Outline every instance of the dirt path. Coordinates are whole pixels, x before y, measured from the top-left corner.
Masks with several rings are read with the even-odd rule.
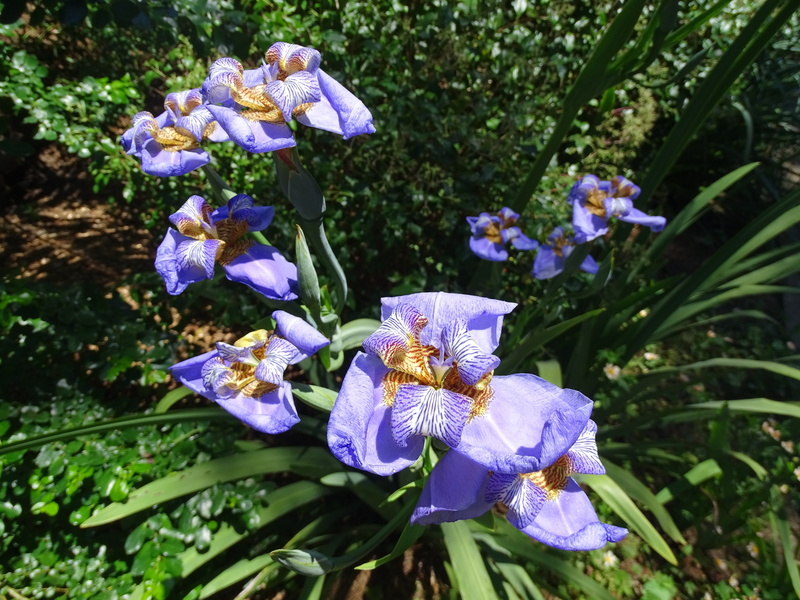
[[[156,244],[153,233],[145,229],[131,209],[122,203],[114,205],[98,198],[91,188],[91,183],[82,160],[64,153],[54,143],[44,147],[38,155],[20,159],[5,159],[0,177],[0,193],[4,198],[0,214],[0,264],[3,274],[55,283],[92,283],[107,289],[113,289],[125,278],[132,273],[151,268]]]

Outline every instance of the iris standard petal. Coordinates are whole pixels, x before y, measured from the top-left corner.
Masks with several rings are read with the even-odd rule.
[[[457,451],[490,470],[502,473],[526,473],[541,470],[566,453],[573,444],[588,421],[593,403],[589,398],[574,390],[563,390],[534,375],[528,374],[493,377],[491,383],[493,395],[485,412],[472,418],[464,428]]]
[[[409,466],[420,456],[425,439],[419,436],[410,438],[406,447],[398,446],[393,439],[391,429],[391,408],[383,402],[382,378],[387,373],[387,369],[379,358],[358,352],[346,374],[340,391],[331,413],[327,429],[328,443],[332,453],[342,462],[352,467],[381,475],[394,474]]]
[[[547,492],[536,485],[527,477],[515,474],[490,473],[487,483],[484,498],[487,501],[504,503],[508,508],[507,518],[513,526],[520,529],[531,524],[539,513],[547,499]]]
[[[267,393],[258,398],[251,398],[240,393],[227,398],[218,398],[217,403],[228,412],[254,429],[258,431],[270,434],[277,434],[285,432],[300,421],[295,407],[290,384],[284,381],[278,389]]]
[[[164,150],[156,140],[150,139],[142,146],[142,170],[149,175],[164,177],[183,175],[204,165],[210,161],[210,157],[206,151],[200,149],[173,151]]]
[[[441,340],[443,328],[453,320],[462,319],[466,322],[471,336],[484,351],[490,353],[497,348],[502,327],[503,316],[509,313],[515,308],[516,304],[488,298],[441,292],[427,292],[403,296],[382,298],[381,318],[385,321],[399,303],[407,303],[414,307],[428,319],[428,325],[421,331],[420,338],[421,344],[438,346]]]
[[[595,422],[590,419],[576,441],[567,454],[570,460],[570,464],[573,472],[584,474],[604,474],[605,470],[603,465],[599,458],[595,437],[597,430],[597,426]]]
[[[500,359],[494,355],[484,352],[471,336],[464,320],[459,319],[453,321],[444,328],[442,340],[445,352],[454,359],[457,365],[460,379],[468,385],[474,386],[489,372],[497,368],[500,363]]]
[[[195,195],[191,195],[176,212],[171,214],[168,218],[173,225],[178,228],[198,229],[200,231],[205,223],[206,214],[209,212],[209,206],[201,196]]]
[[[181,241],[178,245],[175,252],[178,263],[179,276],[183,279],[183,273],[194,273],[195,269],[203,269],[205,279],[213,279],[215,269],[217,253],[222,243],[219,239],[196,240],[191,238]]]
[[[383,321],[378,329],[361,343],[365,351],[382,359],[385,365],[391,366],[403,362],[407,352],[419,337],[423,329],[428,324],[428,320],[419,310],[409,303],[400,303],[395,308]]]
[[[218,222],[224,219],[231,218],[236,221],[243,221],[247,222],[249,232],[261,231],[270,225],[274,216],[274,208],[270,206],[256,206],[251,196],[244,194],[238,194],[229,200],[227,204],[213,211],[211,218],[214,223]]]
[[[295,265],[284,258],[277,249],[272,246],[257,244],[253,244],[248,250],[223,266],[226,274],[230,280],[245,284],[270,299],[286,301],[296,299],[297,277],[297,269]]]
[[[495,262],[500,262],[508,260],[509,255],[503,245],[490,241],[488,238],[472,236],[469,241],[469,246],[472,252],[482,259]]]
[[[281,111],[285,121],[292,121],[292,111],[301,104],[318,102],[321,97],[318,80],[315,75],[305,71],[299,71],[283,80],[272,81],[266,84],[266,92],[272,99]]]
[[[264,358],[260,360],[255,370],[255,375],[256,379],[279,386],[282,385],[284,373],[288,365],[298,363],[298,352],[295,346],[290,342],[279,337],[272,337],[269,342]]]
[[[320,332],[302,319],[283,311],[275,311],[271,314],[276,323],[276,334],[286,339],[296,347],[299,353],[298,361],[306,358],[318,352],[321,348],[330,344],[330,341]]]
[[[489,502],[484,499],[484,488],[488,475],[486,469],[455,452],[449,451],[437,463],[424,487],[416,507],[411,517],[411,523],[421,525],[436,524],[478,517],[492,508],[494,502]]]
[[[522,529],[524,533],[546,544],[563,550],[582,551],[601,548],[608,542],[619,542],[627,533],[626,529],[600,523],[587,496],[574,480],[570,479],[565,489],[554,499],[547,501],[532,524]]]

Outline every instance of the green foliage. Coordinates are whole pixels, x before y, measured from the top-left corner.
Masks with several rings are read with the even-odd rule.
[[[448,525],[422,540],[442,555],[452,596],[518,598],[599,598],[737,597],[752,593],[776,600],[800,589],[788,511],[797,494],[781,491],[797,479],[798,455],[775,442],[796,439],[796,357],[787,356],[782,330],[751,296],[795,291],[779,283],[798,269],[796,244],[778,243],[779,235],[800,220],[797,192],[763,205],[740,193],[743,180],[757,167],[729,157],[719,174],[693,158],[692,138],[743,116],[743,155],[769,153],[769,132],[793,130],[797,69],[783,66],[779,50],[793,51],[797,2],[731,3],[529,3],[399,3],[389,0],[291,5],[274,1],[201,3],[49,2],[33,10],[28,23],[3,30],[13,41],[0,51],[0,93],[4,115],[0,150],[13,155],[33,151],[31,140],[58,141],[70,152],[91,160],[96,189],[122,179],[121,197],[137,205],[146,224],[155,226],[192,192],[211,193],[201,175],[157,181],[145,179],[113,139],[139,109],[158,113],[165,92],[200,86],[208,61],[230,53],[252,69],[270,43],[281,38],[321,48],[324,68],[357,92],[374,113],[377,134],[346,142],[319,131],[297,130],[299,156],[325,189],[329,238],[342,260],[303,292],[314,300],[313,319],[335,331],[336,310],[345,305],[345,271],[353,288],[346,305],[354,317],[375,317],[378,297],[415,291],[477,287],[522,304],[503,347],[505,370],[532,370],[594,396],[608,474],[583,479],[600,499],[603,519],[627,523],[634,533],[610,557],[599,551],[575,557],[540,548],[500,518]],[[406,524],[421,483],[414,474],[385,481],[344,470],[323,450],[324,424],[307,415],[294,432],[298,447],[268,447],[253,438],[235,447],[240,431],[213,422],[205,411],[183,417],[167,411],[181,393],[165,398],[153,414],[105,423],[121,412],[139,409],[143,400],[126,385],[159,386],[175,358],[171,333],[154,321],[161,308],[144,303],[135,310],[106,293],[6,279],[0,287],[1,393],[13,400],[0,409],[0,437],[31,444],[0,456],[0,525],[4,586],[33,599],[67,591],[70,597],[206,598],[246,578],[300,597],[321,597],[340,581],[342,568],[374,569],[412,549],[424,530]],[[677,163],[695,199],[679,194],[664,208],[672,224],[656,239],[623,224],[591,250],[602,262],[598,276],[574,275],[589,247],[576,251],[564,274],[544,285],[530,280],[528,255],[517,255],[501,268],[477,265],[466,249],[464,216],[510,204],[519,208],[532,238],[568,216],[564,196],[579,172],[642,174],[644,202],[662,200],[677,184],[666,177]],[[294,214],[277,199],[285,182],[272,173],[272,161],[229,145],[210,148],[227,182],[278,209],[270,241],[284,249],[295,243]],[[743,572],[716,583],[685,581],[679,566],[714,549],[757,539],[764,566],[737,559]],[[262,320],[265,308],[231,293],[223,281],[199,284],[178,302],[189,311],[213,303],[215,324],[240,326]],[[723,213],[721,195],[750,216],[737,228],[714,224],[713,235],[725,238],[695,270],[663,264],[675,245],[703,239],[708,207]],[[84,73],[78,56],[65,59],[27,36],[58,21],[69,26],[64,40],[87,35],[96,43],[85,54],[103,54],[104,69]],[[340,327],[336,347],[317,361],[331,372],[377,327],[373,319],[358,318]],[[315,385],[293,383],[294,395],[315,410],[330,411],[337,378],[313,371]],[[315,270],[309,247],[324,259],[324,221],[308,218],[297,254],[305,275]],[[124,32],[142,46],[131,60],[112,43]],[[28,7],[5,2],[1,19],[14,22]],[[97,422],[104,431],[69,430]],[[43,446],[34,436],[60,431]],[[794,138],[776,136],[782,153]],[[765,86],[780,100],[757,98]],[[294,573],[320,576],[304,583]]]

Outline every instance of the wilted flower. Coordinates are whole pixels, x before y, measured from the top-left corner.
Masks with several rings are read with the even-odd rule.
[[[245,70],[239,62],[231,58],[222,58],[213,63],[203,87],[209,109],[234,142],[251,152],[265,152],[290,147],[295,144],[292,132],[287,123],[294,118],[306,125],[340,134],[346,139],[361,134],[375,132],[371,114],[361,101],[319,67],[321,56],[318,50],[278,41],[265,53],[265,61],[259,69]]]
[[[168,293],[175,295],[183,292],[190,283],[213,278],[216,262],[221,263],[228,279],[245,284],[268,298],[278,300],[291,300],[296,299],[297,269],[273,247],[242,238],[246,233],[265,229],[273,219],[274,209],[255,206],[250,196],[241,194],[232,198],[224,207],[214,210],[199,196],[191,196],[178,211],[170,216],[170,220],[177,229],[170,228],[157,251],[155,268],[165,281]]]
[[[798,480],[799,482],[800,480],[800,467],[798,467],[794,469],[793,473]]]
[[[790,440],[785,440],[787,441],[782,441],[781,444],[782,448],[787,452],[791,454],[793,454],[795,450],[795,446],[794,442]]]
[[[645,360],[652,361],[656,360],[660,358],[658,354],[651,352],[644,352],[643,356]]]
[[[579,436],[567,451],[547,466],[536,472],[514,473],[500,473],[489,470],[457,452],[450,451],[436,464],[424,488],[411,519],[412,523],[426,525],[474,518],[490,510],[496,502],[502,502],[508,509],[506,516],[511,524],[533,538],[551,546],[565,550],[591,550],[600,548],[608,542],[617,542],[627,534],[627,530],[599,522],[589,499],[571,475],[575,473],[600,474],[605,472],[599,459],[594,438],[598,426],[588,418]],[[549,440],[545,439],[541,443],[546,446]]]
[[[535,259],[532,271],[534,277],[541,280],[552,278],[563,271],[568,257],[575,248],[575,240],[566,236],[562,227],[556,227],[547,239],[548,243],[540,246]],[[591,274],[596,274],[599,268],[596,262],[591,256],[587,256],[580,265],[580,269]]]
[[[618,176],[609,181],[602,181],[594,175],[587,175],[574,185],[568,196],[568,202],[573,206],[573,227],[576,233],[576,242],[581,243],[590,241],[608,232],[608,219],[612,217],[625,222],[644,225],[657,232],[663,230],[666,224],[666,218],[659,216],[650,216],[633,207],[633,201],[638,197],[640,190],[637,186],[622,176]]]
[[[328,424],[328,443],[334,455],[348,465],[382,475],[392,474],[414,463],[422,451],[425,436],[434,436],[484,468],[503,473],[531,472],[551,464],[575,442],[591,411],[592,402],[575,390],[563,390],[531,374],[492,377],[500,359],[491,354],[497,346],[503,318],[516,305],[491,299],[447,293],[422,293],[382,300],[382,326],[362,344],[367,353],[357,353],[346,375]]]
[[[291,385],[282,378],[286,367],[298,363],[330,343],[322,334],[301,319],[282,311],[275,311],[272,315],[276,322],[275,332],[263,330],[253,331],[231,345],[219,342],[215,350],[174,365],[170,370],[173,376],[184,385],[201,395],[217,403],[230,413],[256,430],[272,434],[283,433],[299,421],[292,396]]]
[[[538,243],[524,235],[516,225],[519,215],[507,207],[503,207],[495,216],[485,212],[476,217],[467,217],[467,221],[470,227],[472,235],[469,242],[470,249],[479,257],[491,261],[504,261],[508,259],[508,253],[505,247],[510,242],[517,250],[534,250],[538,247]]]
[[[123,134],[121,142],[127,153],[141,158],[143,171],[148,174],[158,176],[172,176],[183,175],[208,163],[210,159],[208,153],[200,148],[201,142],[208,140],[219,142],[229,140],[228,136],[218,125],[213,116],[202,103],[202,95],[199,89],[191,90],[168,94],[164,102],[165,111],[157,117],[145,111],[136,114],[133,118],[133,126]]]
[[[615,380],[619,377],[621,373],[621,369],[619,366],[609,363],[604,366],[603,370],[607,378],[611,380]]]

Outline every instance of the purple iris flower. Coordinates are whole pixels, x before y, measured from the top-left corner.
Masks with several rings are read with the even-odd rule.
[[[208,153],[199,147],[202,141],[209,140],[216,142],[228,141],[228,136],[218,125],[213,116],[203,104],[202,95],[198,88],[186,91],[168,94],[165,100],[165,111],[157,117],[145,111],[136,114],[133,118],[133,126],[122,135],[121,142],[126,152],[141,159],[143,172],[157,176],[173,176],[182,175],[207,164],[210,160]]]
[[[566,237],[562,227],[556,227],[547,239],[548,243],[540,246],[535,259],[532,271],[534,277],[541,280],[552,278],[563,271],[568,257],[575,248],[575,239]],[[599,266],[591,256],[587,256],[580,266],[581,270],[591,274],[597,273]]]
[[[508,253],[505,247],[510,242],[517,250],[534,250],[538,247],[538,243],[524,235],[516,225],[519,215],[507,207],[503,207],[495,216],[485,212],[476,217],[467,217],[467,221],[470,227],[472,235],[469,242],[470,248],[478,257],[491,261],[504,261],[508,259]]]
[[[168,293],[176,295],[184,291],[189,284],[214,277],[216,262],[222,265],[228,279],[245,284],[270,299],[287,301],[297,299],[297,267],[288,261],[273,247],[242,238],[246,233],[264,230],[270,223],[274,214],[274,208],[254,206],[251,196],[241,194],[231,198],[225,206],[215,210],[200,196],[192,195],[178,211],[168,217],[176,229],[170,228],[157,251],[155,267],[165,282]]]
[[[214,350],[174,365],[170,370],[176,379],[195,392],[217,403],[234,416],[258,431],[273,434],[285,432],[299,421],[292,395],[291,384],[283,379],[285,367],[298,363],[330,343],[323,335],[306,322],[283,311],[275,311],[272,315],[277,324],[274,332],[263,330],[254,331],[230,345],[219,341]]]
[[[450,451],[436,464],[424,488],[411,519],[414,524],[436,524],[478,517],[500,502],[508,508],[507,517],[510,523],[531,537],[548,545],[564,550],[591,550],[601,548],[608,542],[619,542],[627,533],[626,529],[601,523],[587,496],[571,476],[575,473],[601,474],[605,472],[597,454],[595,439],[597,425],[587,417],[582,430],[572,446],[552,463],[538,471],[518,474],[493,472],[457,452]],[[549,443],[545,437],[541,444]]]
[[[286,124],[294,118],[306,125],[340,134],[346,139],[361,134],[374,132],[371,113],[360,100],[320,68],[321,56],[317,50],[279,41],[271,46],[260,69],[244,70],[239,62],[231,58],[222,58],[213,63],[202,89],[209,103],[208,108],[235,142],[251,152],[265,152],[295,146],[292,130]]]
[[[572,225],[576,232],[576,242],[581,243],[590,241],[608,232],[608,219],[612,217],[622,221],[646,226],[656,233],[662,231],[666,224],[666,218],[659,216],[651,216],[633,207],[633,202],[640,193],[640,188],[622,176],[618,176],[609,181],[602,181],[594,175],[587,175],[574,185],[568,197],[568,202],[573,206],[573,216]]]
[[[497,346],[503,319],[516,305],[492,299],[449,293],[424,293],[382,299],[382,326],[362,344],[367,353],[357,353],[345,377],[328,424],[328,442],[333,454],[345,464],[385,476],[407,467],[420,456],[426,436],[433,436],[488,470],[504,473],[532,472],[550,464],[574,444],[591,411],[592,402],[577,391],[561,389],[531,374],[492,377],[500,361],[492,353]]]

